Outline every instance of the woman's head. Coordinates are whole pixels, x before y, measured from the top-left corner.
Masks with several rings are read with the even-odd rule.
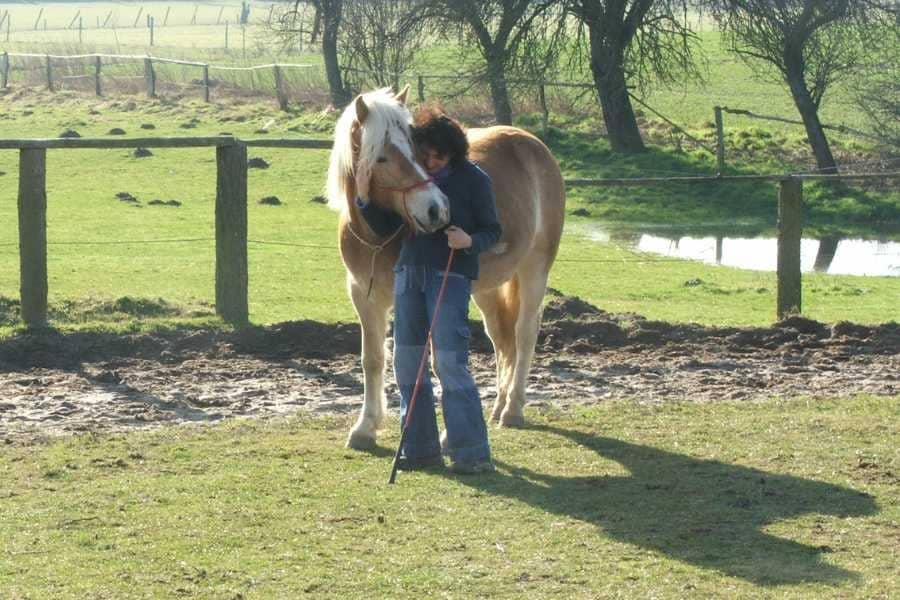
[[[417,111],[414,121],[413,135],[423,163],[429,173],[437,172],[449,163],[453,166],[457,166],[465,160],[468,154],[468,143],[464,129],[458,122],[445,115],[438,106],[426,106]]]

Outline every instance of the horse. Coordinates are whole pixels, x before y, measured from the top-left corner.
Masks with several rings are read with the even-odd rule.
[[[385,349],[388,315],[393,303],[393,270],[404,235],[434,232],[449,223],[448,201],[418,162],[412,135],[412,117],[406,105],[408,86],[398,94],[387,88],[359,95],[344,110],[337,122],[327,178],[328,206],[340,212],[338,228],[339,249],[346,272],[347,289],[361,324],[364,401],[358,420],[349,433],[347,447],[362,450],[373,449],[386,414],[384,387]],[[498,216],[503,232],[499,242],[480,256],[480,277],[473,282],[473,298],[482,315],[485,328],[495,350],[497,387],[490,420],[507,427],[523,427],[526,385],[538,335],[549,272],[557,254],[564,224],[565,192],[561,170],[547,147],[536,137],[523,130],[505,125],[467,131],[471,158],[490,176],[494,187]],[[356,197],[363,197],[402,216],[405,225],[385,239],[370,229],[355,202]]]

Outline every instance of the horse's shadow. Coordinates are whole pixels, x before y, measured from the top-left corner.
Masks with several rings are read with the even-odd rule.
[[[821,555],[833,549],[823,545],[808,545],[772,535],[762,530],[771,523],[815,513],[844,517],[874,514],[879,510],[871,496],[838,485],[697,458],[583,432],[548,426],[532,426],[531,430],[563,436],[605,459],[617,462],[631,474],[623,476],[606,475],[571,477],[557,476],[498,461],[499,473],[493,476],[459,477],[459,481],[490,494],[512,498],[551,513],[594,524],[606,535],[618,541],[649,549],[683,562],[767,586],[813,582],[834,582],[859,576],[855,573],[825,562]]]

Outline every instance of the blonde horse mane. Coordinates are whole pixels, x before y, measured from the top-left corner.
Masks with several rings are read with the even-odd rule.
[[[410,160],[414,162],[410,131],[412,117],[406,106],[398,100],[391,88],[384,88],[362,95],[369,110],[365,120],[357,164],[355,170],[352,130],[357,120],[356,102],[352,102],[345,108],[336,125],[334,146],[331,153],[326,188],[329,207],[337,211],[343,210],[356,192],[356,181],[368,181],[386,140],[390,139]]]

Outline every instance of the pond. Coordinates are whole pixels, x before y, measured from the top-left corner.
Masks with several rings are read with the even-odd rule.
[[[757,235],[758,228],[713,227],[688,233],[670,227],[650,225],[626,228],[616,225],[602,224],[588,227],[586,232],[589,239],[617,244],[633,250],[669,257],[699,260],[708,263],[753,270],[775,271],[777,262],[777,241],[773,233]],[[801,243],[801,268],[803,272],[818,272],[837,275],[900,276],[900,242],[856,237],[825,236],[818,239],[803,237]]]

